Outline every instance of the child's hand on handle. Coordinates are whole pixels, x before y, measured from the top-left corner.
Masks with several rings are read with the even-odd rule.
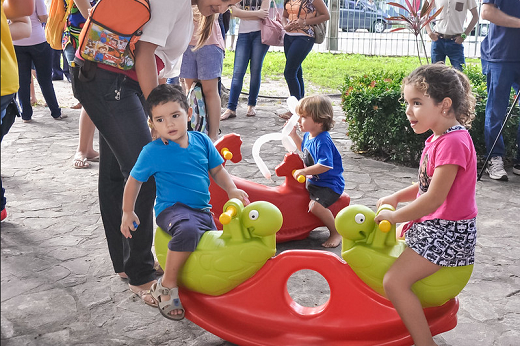
[[[386,220],[387,221],[391,223],[389,224],[394,224],[396,223],[394,219],[395,213],[395,211],[387,210],[381,210],[375,218],[374,221],[378,224],[382,221]]]
[[[132,238],[131,231],[136,231],[140,223],[139,219],[135,213],[134,212],[128,213],[130,212],[123,212],[122,220],[121,225],[121,232],[125,238]]]
[[[244,191],[240,189],[236,188],[232,189],[228,192],[228,197],[229,199],[236,198],[240,200],[241,200],[244,205],[245,206],[249,204],[250,204],[250,202],[248,198],[249,197],[247,193]]]
[[[396,196],[392,194],[393,195],[386,196],[379,199],[376,205],[376,209],[378,209],[381,205],[388,204],[395,208],[396,209],[399,202]]]
[[[293,170],[292,174],[295,180],[296,179],[298,181],[300,180],[298,180],[300,176],[306,177],[306,175],[303,171],[303,169],[295,169],[297,170]]]

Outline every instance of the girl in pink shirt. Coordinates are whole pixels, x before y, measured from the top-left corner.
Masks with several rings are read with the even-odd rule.
[[[472,140],[465,126],[469,126],[474,117],[475,98],[472,94],[468,78],[456,69],[440,64],[420,66],[403,81],[404,99],[407,105],[406,115],[414,132],[420,134],[430,130],[434,133],[427,139],[421,158],[419,172],[419,182],[379,200],[377,206],[389,204],[396,208],[399,202],[411,202],[405,206],[394,211],[385,210],[380,212],[374,221],[378,223],[385,219],[393,223],[408,222],[404,227],[407,247],[386,274],[383,283],[386,295],[390,299],[409,331],[416,345],[435,345],[420,302],[411,289],[414,283],[434,273],[442,267],[464,266],[473,264],[476,240],[476,222],[477,208],[475,199],[476,173],[476,154]]]

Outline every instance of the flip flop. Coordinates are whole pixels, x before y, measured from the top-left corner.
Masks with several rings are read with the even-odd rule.
[[[88,161],[93,162],[99,162],[100,158],[100,155],[96,155],[98,156],[95,156],[91,158],[87,158]]]
[[[87,162],[87,158],[75,158],[73,161],[73,167],[77,169],[85,169],[90,167],[90,163]]]
[[[221,121],[236,117],[236,112],[229,109],[225,109],[227,110],[220,116],[220,119]]]

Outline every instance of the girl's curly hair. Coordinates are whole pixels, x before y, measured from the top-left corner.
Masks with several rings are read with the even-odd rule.
[[[452,108],[459,123],[469,129],[475,116],[475,108],[476,100],[473,94],[469,80],[466,75],[452,67],[447,66],[442,63],[420,66],[408,75],[403,81],[402,89],[406,85],[411,85],[420,90],[433,99],[436,104],[440,103],[446,98],[452,99]]]

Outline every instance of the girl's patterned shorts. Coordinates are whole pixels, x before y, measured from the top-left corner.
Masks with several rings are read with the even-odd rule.
[[[476,243],[476,218],[473,219],[453,221],[440,219],[427,220],[419,223],[413,223],[405,234],[405,238],[407,246],[431,262],[438,265],[447,267],[464,266],[474,264],[474,255]]]

